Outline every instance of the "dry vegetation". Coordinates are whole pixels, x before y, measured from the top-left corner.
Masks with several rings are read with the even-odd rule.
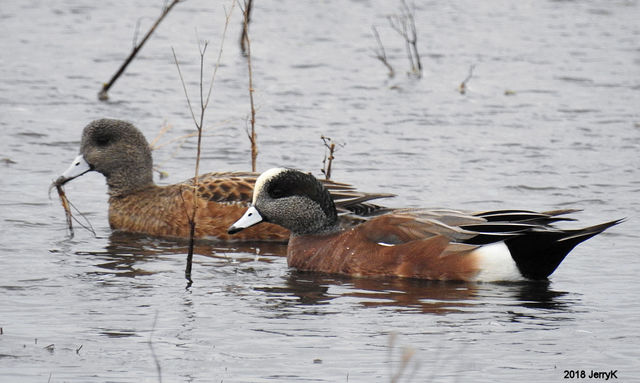
[[[322,135],[321,138],[325,147],[325,155],[323,161],[323,167],[320,172],[325,175],[325,179],[331,179],[332,165],[333,161],[336,157],[334,155],[338,148],[344,147],[346,144],[338,144],[330,137]]]
[[[420,55],[418,49],[418,35],[415,20],[415,6],[410,6],[403,0],[401,0],[401,6],[400,13],[389,15],[387,18],[389,25],[404,41],[407,57],[409,61],[409,69],[407,73],[410,76],[418,79],[422,77],[423,69]],[[388,58],[379,33],[376,27],[372,26],[373,34],[376,40],[377,45],[374,51],[374,57],[383,63],[388,70],[388,76],[391,78],[395,76],[395,71]]]
[[[202,142],[202,133],[205,123],[205,114],[211,98],[216,75],[220,65],[224,44],[229,23],[235,4],[233,1],[230,11],[225,10],[225,23],[220,47],[207,92],[205,97],[204,78],[205,57],[208,44],[207,40],[198,47],[200,55],[199,92],[199,108],[198,115],[196,116],[176,54],[172,47],[173,56],[185,95],[187,102],[197,133],[197,148],[193,182],[192,189],[194,202],[198,199],[199,176],[199,170]],[[187,287],[190,287],[193,282],[191,277],[193,254],[195,239],[196,217],[198,204],[193,204],[192,210],[188,213],[190,229],[189,243],[185,273],[185,277],[188,282]]]
[[[250,14],[252,7],[252,0],[245,0],[243,5],[240,6],[243,13],[243,29],[241,41],[242,50],[247,59],[248,73],[248,82],[250,105],[250,115],[249,119],[250,123],[250,129],[247,127],[247,135],[249,139],[251,147],[251,167],[253,172],[256,172],[257,167],[256,163],[258,154],[257,137],[255,126],[256,121],[255,117],[256,113],[253,94],[254,93],[253,82],[253,76],[251,56],[251,41],[249,35],[249,30]]]
[[[127,58],[108,82],[104,83],[98,95],[99,100],[104,101],[109,100],[108,91],[116,81],[124,72],[126,68],[135,57],[145,43],[153,33],[162,20],[164,19],[174,6],[183,0],[173,0],[170,4],[164,7],[161,14],[140,42],[139,44],[135,44],[132,50]]]

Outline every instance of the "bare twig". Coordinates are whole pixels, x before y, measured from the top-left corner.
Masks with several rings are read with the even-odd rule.
[[[192,211],[187,213],[187,217],[190,227],[189,242],[187,258],[187,262],[185,270],[185,278],[188,282],[186,287],[190,287],[193,282],[191,276],[192,269],[193,251],[195,238],[196,216],[198,206],[197,201],[197,192],[199,181],[199,166],[201,150],[201,134],[205,111],[202,90],[203,77],[204,55],[208,44],[206,41],[203,48],[199,46],[200,56],[200,101],[201,107],[199,120],[196,118],[186,86],[184,79],[182,75],[177,57],[173,48],[172,49],[175,62],[185,94],[189,108],[191,114],[198,133],[197,149],[195,169],[195,174],[192,187],[193,197]]]
[[[160,130],[154,139],[149,143],[149,148],[150,146],[151,150],[155,150],[160,146],[158,143],[163,136],[174,127],[165,120]]]
[[[164,7],[163,11],[159,17],[147,33],[139,44],[134,46],[134,47],[130,54],[118,70],[112,77],[108,83],[103,84],[101,91],[98,94],[98,98],[103,101],[108,100],[108,91],[119,77],[120,77],[126,68],[136,55],[160,23],[166,16],[175,5],[182,0],[173,0],[168,6]]]
[[[175,51],[172,47],[172,51],[181,82],[193,121],[197,131],[197,147],[195,169],[192,188],[193,194],[193,204],[191,212],[186,212],[190,228],[187,261],[185,272],[185,279],[187,279],[187,288],[189,288],[193,282],[191,277],[193,256],[195,241],[196,219],[198,207],[199,165],[200,165],[202,134],[204,126],[204,121],[205,113],[209,103],[212,92],[215,76],[220,65],[221,57],[226,33],[233,8],[235,3],[232,3],[231,11],[225,13],[226,19],[220,49],[214,69],[212,77],[206,97],[204,93],[204,60],[208,43],[206,40],[203,45],[198,45],[200,56],[199,91],[200,108],[198,117],[196,117],[186,86]]]
[[[245,1],[245,11],[243,11],[243,26],[240,41],[241,51],[243,55],[246,55],[247,50],[248,38],[248,27],[251,21],[252,4],[252,0],[247,0],[249,1]]]
[[[162,136],[164,136],[167,132],[173,128],[171,124],[165,123],[155,138],[151,141],[150,146],[153,151],[159,150],[167,146],[175,144],[175,146],[172,150],[167,159],[161,162],[155,163],[153,169],[158,174],[161,179],[168,177],[168,173],[162,169],[164,163],[176,157],[177,153],[183,148],[183,146],[190,138],[197,137],[198,131],[193,132],[169,139],[166,141],[161,143],[159,142]],[[210,130],[215,130],[215,128],[223,127],[229,124],[231,119],[218,122],[214,124],[208,123],[208,127],[203,127],[202,131],[203,137],[206,137],[206,132]]]
[[[252,171],[256,172],[256,165],[258,153],[257,142],[257,136],[255,128],[255,116],[256,112],[255,110],[253,92],[254,92],[252,75],[251,52],[251,42],[248,31],[249,15],[251,4],[251,0],[244,0],[244,8],[241,4],[240,6],[244,16],[244,22],[243,26],[244,32],[244,36],[243,41],[246,42],[246,50],[245,54],[247,58],[249,85],[250,109],[250,114],[251,130],[247,132],[248,137],[251,145],[251,159]]]
[[[225,23],[222,35],[220,47],[210,82],[210,85],[207,96],[204,106],[206,108],[208,105],[212,91],[216,75],[220,66],[222,54],[224,49],[224,41],[226,40],[226,36],[230,19],[235,5],[235,0],[232,2],[230,10],[227,13],[226,7],[224,8],[225,14]]]
[[[63,189],[61,185],[56,184],[56,189],[63,208],[65,212],[65,215],[68,228],[71,237],[75,236],[74,235],[72,220],[72,214],[69,206],[69,202]]]
[[[468,81],[472,78],[473,74],[473,71],[475,67],[475,65],[471,65],[469,68],[468,74],[466,78],[462,81],[459,87],[459,90],[460,94],[466,94],[467,86]]]
[[[332,138],[322,135],[321,138],[326,149],[325,152],[325,156],[323,160],[323,167],[320,171],[325,175],[325,179],[329,180],[331,178],[332,164],[333,160],[335,159],[334,154],[337,150],[337,148],[340,148],[344,146],[344,144],[336,144]],[[328,149],[328,157],[326,151]]]
[[[387,68],[389,72],[388,75],[391,79],[395,76],[395,72],[393,68],[388,61],[385,50],[378,32],[376,27],[372,25],[372,30],[378,44],[377,49],[374,49],[375,57],[383,63]]]
[[[134,34],[132,40],[132,50],[134,50],[135,49],[137,45],[138,35],[139,35],[141,22],[143,18],[141,17],[136,20],[136,24],[134,30]]]
[[[186,88],[186,84],[184,80],[174,48],[172,47],[172,51],[174,59],[178,72],[183,89],[192,118],[194,123],[198,129],[199,131],[198,123],[192,106],[190,96],[189,98],[188,92]]]
[[[54,186],[56,189],[63,208],[65,212],[66,220],[71,239],[74,235],[72,221],[74,221],[77,223],[83,228],[90,232],[96,237],[96,233],[90,222],[87,217],[78,210],[68,199],[64,190],[62,186],[64,182],[64,177],[60,177],[55,181],[53,182],[49,190],[49,194]],[[71,212],[71,207],[84,219],[85,223],[78,220]]]
[[[150,144],[151,150],[158,150],[163,148],[176,142],[179,142],[178,147],[180,147],[190,138],[197,136],[197,132],[193,132],[169,139],[165,142],[159,143],[161,137],[165,135],[165,134],[174,127],[172,125],[167,123],[167,124],[163,126],[158,134],[152,141]],[[228,119],[217,122],[213,127],[219,127],[224,126],[231,123],[232,119]],[[203,134],[211,129],[212,129],[212,125],[210,122],[207,127],[203,128]]]
[[[402,0],[402,7],[400,15],[392,15],[388,17],[390,25],[394,30],[404,38],[406,46],[407,54],[410,64],[411,69],[410,74],[418,78],[422,77],[422,66],[419,53],[417,47],[417,33],[414,16],[415,6],[411,9],[404,0]]]

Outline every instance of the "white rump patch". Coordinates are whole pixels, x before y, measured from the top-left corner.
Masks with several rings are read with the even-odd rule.
[[[505,243],[503,241],[482,246],[471,252],[470,256],[476,257],[480,271],[474,280],[487,282],[506,281],[520,281],[525,279],[520,272]]]

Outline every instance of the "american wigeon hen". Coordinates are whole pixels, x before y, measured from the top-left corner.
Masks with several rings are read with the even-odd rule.
[[[198,196],[193,198],[193,179],[178,184],[159,186],[153,182],[151,149],[142,133],[130,123],[121,120],[101,119],[89,123],[84,129],[81,141],[80,153],[65,172],[55,181],[55,185],[61,185],[90,171],[96,171],[106,176],[109,198],[109,222],[112,229],[131,232],[143,233],[156,236],[185,238],[189,236],[188,212],[192,211],[194,204],[198,204],[195,236],[199,238],[225,240],[249,240],[286,242],[289,236],[288,230],[276,225],[267,225],[249,230],[243,235],[230,237],[226,229],[241,216],[250,203],[254,184],[258,174],[233,172],[204,174],[199,177]],[[358,193],[350,185],[328,181],[327,185],[336,204],[342,211],[350,213],[370,213],[380,207],[366,202],[372,199],[391,195]],[[351,221],[354,216],[344,217],[343,222]]]
[[[568,253],[579,243],[622,221],[617,220],[581,229],[563,230],[553,227],[550,223],[571,219],[558,217],[576,210],[561,210],[539,213],[529,211],[509,210],[468,213],[450,210],[403,209],[379,215],[351,228],[345,229],[339,227],[335,205],[325,187],[314,176],[294,170],[277,168],[266,171],[256,181],[252,205],[243,216],[228,231],[235,233],[262,222],[269,222],[283,226],[292,232],[287,251],[288,266],[303,270],[362,276],[391,276],[437,280],[492,281],[511,281],[527,279],[545,279],[552,274]]]

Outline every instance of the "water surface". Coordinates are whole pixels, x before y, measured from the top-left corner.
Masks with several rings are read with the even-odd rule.
[[[200,244],[194,266],[194,286],[185,291],[183,243],[111,232],[107,222],[106,186],[100,174],[88,174],[66,186],[67,195],[92,223],[97,235],[79,229],[69,238],[59,201],[46,195],[49,185],[77,154],[81,130],[92,118],[107,117],[131,120],[152,140],[166,123],[174,127],[160,140],[161,144],[195,131],[170,50],[175,49],[192,98],[196,99],[199,69],[198,38],[210,41],[207,57],[209,74],[221,42],[225,3],[189,0],[174,9],[110,93],[112,100],[100,103],[95,95],[129,53],[137,21],[145,32],[160,11],[163,1],[33,1],[4,1],[0,11],[0,171],[0,212],[0,378],[14,382],[131,382],[150,381],[225,382],[388,382],[401,368],[403,353],[412,355],[400,381],[441,382],[562,381],[564,370],[617,371],[620,381],[639,380],[638,225],[640,182],[640,9],[638,1],[416,2],[415,14],[424,71],[423,79],[408,78],[404,43],[387,24],[387,15],[400,12],[398,3],[384,1],[256,1],[251,29],[254,79],[260,149],[259,171],[274,166],[291,166],[319,173],[324,155],[321,134],[344,144],[336,154],[333,179],[356,184],[361,190],[397,193],[393,206],[440,206],[468,209],[526,208],[535,209],[580,208],[579,219],[586,225],[628,216],[628,221],[576,248],[547,283],[479,284],[340,278],[288,270],[283,246]],[[235,9],[210,107],[201,170],[249,170],[250,163],[245,128],[249,109],[246,59],[239,52],[240,13]],[[188,140],[154,150],[156,166],[170,175],[158,183],[174,183],[192,176],[196,141]],[[389,80],[384,66],[373,58],[372,24],[377,26],[397,76]],[[476,65],[465,96],[456,91],[471,65]]]

